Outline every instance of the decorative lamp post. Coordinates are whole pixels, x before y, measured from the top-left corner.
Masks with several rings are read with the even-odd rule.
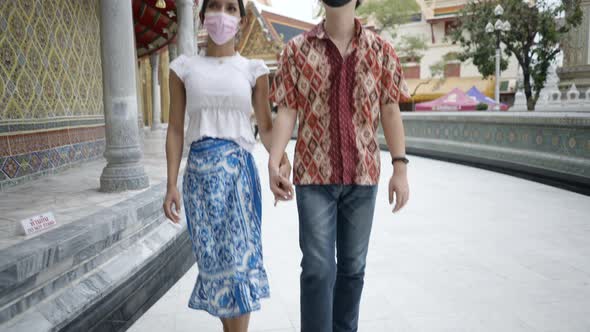
[[[497,5],[494,11],[495,15],[497,19],[494,25],[490,21],[486,26],[485,31],[488,33],[494,33],[496,37],[496,54],[495,59],[496,63],[496,71],[495,78],[496,76],[495,89],[495,101],[497,105],[495,106],[495,110],[500,110],[500,77],[501,49],[500,45],[502,32],[507,32],[511,30],[511,24],[507,21],[503,21],[499,18],[503,15],[504,11],[503,7],[501,5]]]

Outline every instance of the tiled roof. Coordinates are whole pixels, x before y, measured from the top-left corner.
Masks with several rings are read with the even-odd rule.
[[[261,14],[266,28],[268,28],[275,39],[285,43],[287,42],[296,36],[313,28],[314,24],[302,21],[278,14],[262,10]]]

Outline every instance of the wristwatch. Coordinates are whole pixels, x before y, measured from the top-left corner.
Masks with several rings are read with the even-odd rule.
[[[408,164],[409,162],[409,161],[405,156],[403,157],[393,157],[392,160],[392,165],[396,163],[394,162],[400,161],[404,163],[404,164]]]

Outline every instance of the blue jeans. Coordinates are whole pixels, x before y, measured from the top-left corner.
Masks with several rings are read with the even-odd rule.
[[[374,211],[377,186],[311,185],[313,186],[297,186],[296,192],[299,220],[300,246],[303,256],[301,264],[302,270],[300,281],[301,295],[301,332],[330,332],[357,331],[360,301],[364,282],[364,274],[369,241]]]

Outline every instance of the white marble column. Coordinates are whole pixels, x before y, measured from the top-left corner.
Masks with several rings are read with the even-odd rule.
[[[159,67],[159,61],[160,57],[159,53],[153,53],[150,57],[150,61],[152,73],[151,78],[152,76],[152,123],[151,130],[157,130],[162,127],[161,118],[161,94],[160,90]]]
[[[576,86],[584,91],[590,87],[590,0],[581,0],[580,5],[582,12],[582,23],[569,31],[567,35],[562,38],[563,42],[560,45],[563,50],[563,65],[559,70],[560,84],[559,86],[562,91],[567,91],[572,84],[576,84]]]
[[[194,23],[194,0],[177,0],[176,2],[178,22],[177,20],[178,27],[178,31],[176,43],[177,45],[177,55],[184,55],[191,56],[196,54],[195,44],[196,36],[196,31]],[[189,122],[188,117],[188,111],[185,114],[185,130],[186,130]],[[185,146],[186,151],[189,146]]]
[[[149,186],[149,180],[141,162],[143,155],[137,122],[138,118],[138,104],[137,100],[134,49],[135,45],[131,2],[116,0],[100,0],[100,22],[101,52],[103,80],[103,96],[106,131],[106,150],[104,155],[108,163],[104,169],[100,179],[100,190],[104,192],[116,192],[142,189]]]
[[[178,49],[176,41],[174,42],[173,42],[168,45],[169,55],[169,61],[172,62],[178,55]]]
[[[176,4],[177,8],[178,22],[178,35],[177,40],[179,54],[189,55],[195,55],[195,31],[193,13],[194,0],[177,0]]]

